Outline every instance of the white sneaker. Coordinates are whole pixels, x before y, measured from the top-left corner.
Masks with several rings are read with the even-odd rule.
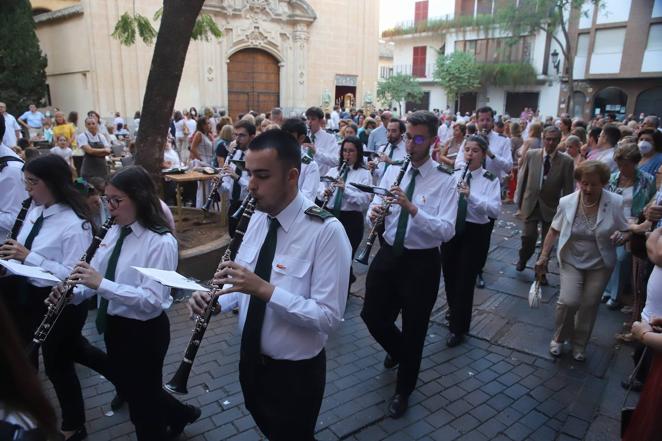
[[[557,341],[553,340],[550,343],[549,347],[549,351],[551,355],[555,357],[559,357],[561,355],[563,343],[555,342]]]
[[[574,360],[579,362],[583,362],[586,360],[585,353],[581,350],[577,350],[573,349],[573,358]]]

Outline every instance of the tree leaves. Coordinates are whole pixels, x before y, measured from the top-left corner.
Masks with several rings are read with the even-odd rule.
[[[471,54],[460,51],[456,51],[451,54],[438,57],[433,75],[434,79],[438,81],[441,86],[446,92],[449,98],[454,100],[462,93],[477,90],[480,86],[481,69],[474,56]]]
[[[417,80],[412,75],[396,74],[385,80],[379,82],[377,88],[377,97],[381,102],[390,104],[391,102],[396,101],[399,103],[402,101],[415,101],[421,98],[423,94],[423,90]]]

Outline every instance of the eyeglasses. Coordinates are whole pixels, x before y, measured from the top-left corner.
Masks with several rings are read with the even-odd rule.
[[[41,181],[37,178],[25,177],[24,178],[25,183],[31,186],[35,186]]]
[[[425,137],[421,135],[417,135],[412,137],[410,134],[406,134],[406,138],[407,142],[412,142],[417,145],[422,145],[425,143],[426,137]]]
[[[111,197],[103,196],[103,198],[102,198],[111,208],[115,209],[119,207],[120,203],[126,199],[126,198]]]

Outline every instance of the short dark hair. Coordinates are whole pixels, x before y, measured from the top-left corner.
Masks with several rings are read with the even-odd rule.
[[[560,122],[564,124],[566,127],[571,128],[572,124],[572,120],[570,118],[566,117],[562,117],[561,119],[560,117]]]
[[[234,129],[244,128],[250,136],[254,136],[256,133],[256,126],[248,120],[246,119],[240,119],[234,123]]]
[[[350,143],[356,147],[357,153],[357,159],[353,167],[354,169],[358,169],[363,167],[363,143],[358,137],[354,136],[346,137],[342,142],[340,146],[340,159],[339,164],[342,164],[343,160],[343,148],[345,143]]]
[[[402,120],[393,118],[395,119],[391,119],[388,124],[397,123],[400,133],[402,134],[406,132],[406,125]]]
[[[321,120],[324,119],[324,113],[322,109],[318,107],[311,107],[306,110],[305,114],[306,118],[316,118]]]
[[[424,125],[427,127],[430,136],[436,136],[439,123],[438,118],[432,112],[428,111],[420,110],[421,111],[416,111],[407,117],[407,122],[413,126]]]
[[[617,144],[621,137],[621,132],[619,128],[615,125],[611,124],[607,124],[603,126],[602,131],[604,133],[608,143],[613,147]]]
[[[307,130],[306,125],[301,119],[297,118],[289,118],[284,120],[281,126],[282,130],[288,133],[296,133],[297,137],[303,135],[307,135]]]
[[[593,139],[593,140],[596,144],[598,140],[601,132],[602,132],[602,129],[599,127],[595,127],[591,129],[588,136],[589,139]]]
[[[276,149],[278,160],[282,162],[286,170],[292,168],[301,169],[301,149],[297,141],[288,133],[282,129],[272,129],[264,132],[254,138],[248,146],[248,150],[253,151],[257,151],[269,149]]]
[[[643,135],[648,135],[652,136],[653,140],[653,145],[656,152],[662,152],[662,133],[656,129],[644,128],[639,131],[637,137],[637,141]]]
[[[165,217],[154,183],[146,170],[142,166],[132,165],[122,168],[113,175],[109,183],[126,194],[134,204],[136,211],[136,219],[142,226],[155,232],[160,233],[164,231],[171,232],[169,224]]]
[[[489,113],[492,118],[493,118],[495,113],[493,109],[491,107],[487,106],[485,106],[478,108],[476,111],[476,116],[477,116],[481,113]]]
[[[3,138],[6,130],[6,125],[5,118],[3,117],[1,118],[0,119],[0,140]],[[14,146],[10,146],[8,147],[12,147]]]
[[[488,148],[488,141],[483,135],[475,134],[476,135],[472,135],[467,138],[466,142],[476,142],[479,146],[483,152],[486,152]]]

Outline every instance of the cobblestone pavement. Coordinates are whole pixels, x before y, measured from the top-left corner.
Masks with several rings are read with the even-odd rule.
[[[360,317],[366,267],[356,264],[357,282],[346,311],[344,323],[330,339],[327,348],[327,384],[317,431],[317,440],[571,440],[580,439],[605,441],[618,439],[620,410],[625,394],[618,383],[632,368],[629,348],[617,346],[614,336],[621,329],[625,315],[601,307],[585,363],[575,363],[567,353],[561,360],[553,360],[547,352],[553,321],[554,304],[558,294],[558,274],[552,274],[540,309],[530,310],[526,299],[533,276],[531,265],[522,274],[513,270],[519,244],[519,224],[512,216],[513,206],[506,206],[493,234],[489,258],[485,271],[486,289],[476,291],[471,335],[462,346],[450,349],[445,346],[446,328],[444,324],[445,298],[442,284],[429,329],[417,388],[411,397],[409,410],[403,418],[396,420],[384,417],[386,403],[394,391],[396,372],[382,367],[384,353],[368,332]],[[237,373],[239,342],[235,315],[214,318],[194,365],[185,402],[202,407],[202,417],[187,428],[180,439],[207,441],[228,440],[258,440],[262,437],[244,406]],[[98,374],[79,366],[91,441],[135,439],[126,406],[114,415],[108,405],[114,394],[113,386]],[[168,380],[178,365],[192,329],[184,304],[178,303],[168,313],[171,323],[171,342],[164,369],[164,379]],[[84,331],[93,343],[103,347],[103,339],[96,335],[93,324],[95,312],[91,312]],[[43,385],[56,403],[52,386],[43,376]],[[637,394],[632,393],[629,401],[636,402]]]

